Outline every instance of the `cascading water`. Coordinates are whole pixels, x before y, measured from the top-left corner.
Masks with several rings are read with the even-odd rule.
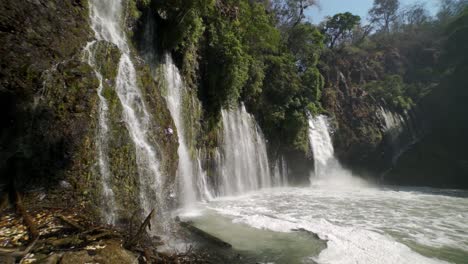
[[[391,149],[391,151],[389,159],[393,165],[398,159],[408,148],[419,140],[419,131],[417,126],[413,122],[413,118],[412,114],[415,114],[411,111],[405,111],[402,115],[389,110],[382,106],[381,106],[379,111],[385,125],[384,130],[388,143]]]
[[[309,139],[314,158],[314,173],[310,179],[312,186],[329,186],[342,188],[346,188],[365,185],[364,181],[355,177],[348,171],[344,169],[334,155],[334,150],[329,130],[328,122],[326,116],[320,115],[316,117],[309,116]]]
[[[274,186],[278,186],[285,187],[289,185],[288,178],[288,169],[286,161],[285,161],[284,157],[281,157],[276,160],[274,167]]]
[[[197,161],[196,167],[197,166],[198,177],[197,180],[197,187],[202,198],[203,199],[208,201],[213,199],[214,197],[212,190],[208,182],[208,177],[206,171],[203,169],[200,155],[201,157],[200,150],[199,152],[198,150],[196,162]]]
[[[312,150],[314,155],[314,161],[315,177],[324,177],[328,175],[329,170],[337,166],[337,162],[334,156],[334,150],[328,128],[328,124],[325,116],[319,116],[315,118],[309,118],[309,139],[312,146]]]
[[[197,200],[197,190],[198,188],[200,198],[210,200],[212,196],[205,173],[202,168],[198,152],[196,157],[191,156],[187,143],[185,129],[183,106],[183,102],[184,96],[187,96],[187,92],[179,71],[172,61],[171,55],[165,55],[165,64],[163,65],[167,91],[166,100],[172,117],[178,132],[179,145],[178,152],[179,157],[178,172],[179,185],[182,191],[183,205],[185,208],[194,206]]]
[[[130,57],[130,49],[127,43],[126,36],[122,28],[123,22],[123,8],[122,1],[118,0],[90,0],[90,16],[96,40],[109,42],[117,46],[121,53],[115,87],[116,92],[123,109],[123,120],[134,144],[139,175],[140,195],[140,201],[145,215],[149,214],[152,209],[156,209],[158,214],[164,214],[167,210],[162,195],[162,190],[163,180],[159,170],[159,161],[153,148],[149,141],[148,136],[151,123],[151,117],[145,105],[143,97],[137,83],[136,71]],[[162,228],[166,228],[165,217],[161,217],[158,222],[162,225]],[[100,107],[101,115],[105,117],[106,107]],[[105,105],[105,99],[100,96],[102,105]],[[107,154],[103,149],[102,156],[107,158]],[[96,72],[100,72],[94,65],[90,65],[95,67]]]
[[[254,118],[248,114],[243,104],[237,109],[228,111],[222,109],[223,133],[224,143],[221,157],[220,158],[221,165],[220,178],[218,183],[219,195],[232,195],[262,188],[272,187],[272,179],[269,166],[265,140]]]
[[[103,192],[103,201],[102,205],[104,218],[107,224],[114,224],[117,216],[115,215],[116,209],[115,199],[113,191],[111,187],[110,180],[112,176],[110,171],[108,157],[107,158],[108,136],[109,129],[108,124],[108,113],[109,109],[107,101],[103,95],[103,75],[97,70],[97,66],[95,60],[95,53],[96,41],[92,41],[87,44],[84,51],[85,58],[88,63],[94,70],[95,74],[99,81],[98,92],[99,101],[98,130],[98,134],[96,137],[96,143],[98,158],[98,163]]]

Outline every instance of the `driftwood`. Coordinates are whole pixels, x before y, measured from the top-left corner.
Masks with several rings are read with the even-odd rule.
[[[134,246],[140,241],[142,237],[145,234],[147,226],[150,231],[151,229],[151,218],[152,218],[154,213],[154,209],[153,209],[141,225],[137,233],[130,238],[124,245],[125,248],[130,248]]]

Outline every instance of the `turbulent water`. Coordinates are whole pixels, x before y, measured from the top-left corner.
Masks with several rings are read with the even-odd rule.
[[[166,100],[178,132],[179,146],[178,176],[184,207],[202,207],[202,213],[193,218],[197,226],[226,240],[238,250],[259,254],[258,260],[264,263],[390,263],[467,263],[468,256],[468,192],[425,189],[378,188],[369,186],[344,169],[335,157],[327,119],[323,116],[309,118],[309,137],[314,158],[314,171],[311,176],[311,186],[306,188],[270,188],[288,185],[288,167],[282,156],[270,164],[267,153],[266,141],[254,119],[242,104],[238,109],[222,110],[222,143],[215,158],[219,169],[214,188],[218,198],[213,198],[206,174],[202,168],[199,150],[190,150],[185,133],[183,107],[186,89],[177,69],[167,55],[164,68],[167,90]],[[121,53],[116,80],[114,88],[122,108],[122,117],[135,148],[140,184],[140,202],[146,216],[153,207],[159,213],[157,221],[164,228],[169,218],[163,195],[164,178],[160,172],[157,150],[149,137],[152,124],[152,119],[137,81],[137,76],[123,28],[123,2],[118,0],[90,0],[90,16],[96,40],[89,43],[85,49],[85,59],[94,69],[99,82],[97,92],[99,97],[98,134],[96,138],[99,170],[102,179],[103,199],[103,210],[108,223],[115,223],[117,209],[112,186],[108,148],[109,126],[107,101],[103,94],[103,77],[95,60],[95,49],[101,40],[116,45]],[[382,109],[387,131],[400,131],[407,121]],[[301,235],[291,233],[293,229],[303,229],[317,234],[323,242],[306,232]],[[201,198],[205,203],[194,203]]]
[[[364,181],[354,176],[348,171],[344,169],[334,155],[334,150],[330,134],[328,121],[326,117],[322,115],[315,117],[309,116],[309,137],[310,145],[314,160],[314,172],[310,178],[311,185],[328,187],[329,188],[351,188],[368,185]]]
[[[320,238],[327,241],[327,248],[316,255],[305,258],[297,262],[292,261],[287,263],[344,263],[442,263],[446,262],[466,263],[468,256],[468,192],[456,191],[443,191],[432,189],[361,188],[357,190],[348,190],[314,187],[310,188],[286,188],[265,190],[237,197],[219,198],[207,204],[200,205],[206,209],[205,216],[198,220],[207,232],[215,232],[208,226],[202,224],[207,221],[206,216],[213,222],[220,221],[225,217],[229,217],[231,225],[244,224],[255,228],[283,232],[291,232],[291,229],[303,228],[318,234]],[[274,263],[277,255],[272,252],[269,258],[262,261]]]
[[[97,40],[111,43],[117,46],[121,53],[115,87],[114,87],[123,109],[122,116],[135,147],[137,166],[138,166],[140,186],[140,201],[144,210],[144,214],[147,215],[151,209],[156,207],[158,214],[162,213],[167,210],[164,205],[162,194],[162,177],[159,170],[159,161],[156,155],[156,151],[150,143],[148,138],[149,130],[151,126],[151,116],[148,111],[141,92],[137,84],[137,79],[135,67],[131,59],[130,50],[123,28],[123,5],[122,1],[116,0],[90,0],[90,14],[91,24]],[[100,112],[99,116],[100,132],[100,137],[106,137],[106,113],[107,110],[105,98],[101,95],[102,85],[102,76],[94,63],[89,63],[94,67],[98,77],[101,76],[101,85],[98,91],[100,99]],[[101,147],[98,147],[101,171],[104,185],[107,185],[109,176],[104,173],[110,165],[106,164],[108,152],[106,154],[104,145],[101,142]],[[112,189],[107,186],[103,189]],[[89,56],[94,58],[94,53]],[[92,43],[88,45],[88,49],[92,51],[89,47]]]
[[[230,110],[222,110],[223,132],[223,136],[222,155],[219,155],[220,171],[218,187],[218,191],[221,196],[226,195],[240,194],[249,191],[272,186],[272,177],[270,172],[265,140],[254,118],[248,113],[242,104],[238,109]]]
[[[328,128],[328,123],[325,116],[319,116],[315,117],[309,117],[309,139],[311,146],[312,151],[314,155],[314,162],[315,176],[318,178],[322,178],[327,177],[329,170],[334,169],[339,166],[337,161],[334,156],[334,150],[330,135]]]
[[[212,198],[212,196],[205,173],[202,168],[198,153],[192,157],[187,144],[184,119],[183,105],[184,97],[187,98],[187,92],[179,71],[172,61],[170,54],[165,56],[164,72],[166,83],[167,94],[166,98],[170,112],[178,132],[179,145],[178,152],[179,159],[178,168],[178,176],[182,197],[182,202],[184,207],[190,207],[194,205],[198,198],[207,200]]]
[[[327,120],[323,115],[310,119],[310,138],[316,167],[310,188],[274,188],[259,190],[237,196],[222,197],[198,205],[203,209],[201,214],[192,218],[196,226],[232,244],[234,249],[255,257],[253,262],[270,263],[332,263],[336,264],[367,263],[391,264],[396,263],[466,263],[468,256],[468,193],[464,191],[421,188],[372,187],[355,178],[341,166],[335,157]],[[306,238],[297,236],[297,230],[305,230],[315,233],[326,243],[326,247],[321,247],[319,242],[312,237]],[[236,187],[236,180],[229,183]]]

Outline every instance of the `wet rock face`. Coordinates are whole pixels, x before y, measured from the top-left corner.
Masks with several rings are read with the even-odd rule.
[[[0,56],[0,110],[3,114],[1,120],[3,128],[0,133],[0,172],[20,178],[38,178],[44,176],[36,174],[44,167],[48,169],[40,174],[45,174],[63,168],[70,157],[74,146],[81,142],[88,128],[92,123],[88,122],[93,109],[95,78],[90,68],[83,64],[80,59],[82,49],[88,39],[92,36],[88,23],[88,15],[87,4],[83,1],[41,0],[5,0],[0,3]],[[66,139],[77,138],[71,141]],[[43,148],[37,148],[40,144]]]
[[[88,13],[86,5],[81,4],[81,1],[39,0],[32,1],[22,0],[5,0],[0,3],[0,38],[1,42],[0,53],[2,60],[0,71],[1,88],[26,95],[36,92],[40,86],[38,82],[42,73],[56,63],[72,57],[80,51],[91,33],[88,24]]]
[[[57,203],[67,200],[82,204],[98,214],[102,191],[97,167],[96,134],[98,123],[99,99],[97,91],[99,83],[94,70],[85,60],[83,51],[87,43],[95,38],[90,26],[88,2],[84,0],[2,0],[0,4],[0,87],[0,120],[2,127],[0,134],[0,174],[9,176],[0,178],[1,190],[14,179],[19,190],[44,187],[46,194],[59,193]],[[138,174],[134,147],[122,118],[122,108],[114,89],[121,52],[113,44],[102,41],[97,44],[96,60],[104,79],[103,95],[109,101],[110,121],[109,157],[118,186],[115,191],[121,211],[131,214],[138,210]],[[153,78],[148,67],[136,56],[137,52],[132,49],[132,59],[136,65],[138,83],[153,117],[151,143],[160,148],[161,170],[168,176],[167,187],[168,192],[173,185],[177,166],[177,137],[168,137],[164,135],[163,129],[174,126],[158,83]],[[67,188],[61,188],[60,181],[68,182]]]
[[[376,114],[377,108],[369,97],[362,97],[354,95],[349,96],[338,90],[333,87],[328,87],[324,92],[324,98],[323,100],[324,106],[334,117],[334,132],[333,136],[336,154],[339,158],[346,166],[359,170],[366,170],[377,171],[383,167],[383,156],[378,152],[383,139],[382,126],[381,121]]]
[[[327,81],[323,92],[322,103],[324,107],[330,114],[335,122],[331,124],[333,127],[333,139],[336,154],[342,163],[346,166],[360,173],[369,172],[377,174],[385,169],[386,164],[382,149],[384,137],[382,120],[377,114],[379,107],[376,99],[371,97],[366,91],[361,88],[366,82],[378,79],[384,70],[381,65],[370,65],[368,61],[384,61],[376,57],[370,58],[366,58],[359,54],[343,54],[340,56],[323,58],[330,66],[322,67],[322,73]]]

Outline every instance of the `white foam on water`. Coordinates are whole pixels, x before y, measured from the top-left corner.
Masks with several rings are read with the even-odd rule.
[[[333,189],[352,189],[366,187],[370,184],[360,178],[356,177],[349,171],[344,168],[343,167],[335,156],[334,149],[329,129],[328,117],[321,115],[314,117],[309,114],[309,138],[310,146],[314,159],[314,173],[311,175],[310,180],[311,186]]]
[[[441,260],[424,256],[414,251],[389,234],[393,232],[401,234],[403,241],[412,242],[436,248],[444,247],[462,250],[468,255],[468,232],[461,232],[468,229],[468,223],[463,220],[468,218],[468,199],[428,193],[367,188],[360,191],[334,191],[311,188],[306,189],[292,188],[266,190],[239,197],[233,197],[214,200],[206,206],[222,215],[232,218],[234,223],[243,223],[259,229],[266,229],[279,232],[289,232],[293,229],[302,228],[315,233],[322,239],[327,240],[327,248],[313,259],[319,263],[336,263],[340,264],[355,263],[448,263]]]

